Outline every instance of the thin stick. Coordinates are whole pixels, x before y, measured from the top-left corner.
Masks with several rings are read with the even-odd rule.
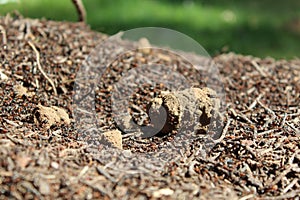
[[[300,190],[294,190],[288,193],[283,194],[279,196],[267,197],[259,198],[259,199],[263,200],[261,199],[268,200],[279,200],[293,198],[297,196],[298,194],[299,196]]]
[[[276,116],[275,112],[262,103],[260,100],[257,100],[258,103],[271,114],[273,119],[277,118],[276,117]]]
[[[253,109],[256,105],[258,100],[260,100],[264,94],[262,92],[254,101],[248,108],[249,110]]]
[[[280,173],[271,184],[268,184],[268,186],[272,186],[275,185],[280,181],[281,181],[284,176],[286,176],[286,174],[287,174],[291,171],[294,166],[295,165],[289,165],[282,173],[281,171],[281,175]]]
[[[260,136],[274,132],[276,129],[273,129],[265,131],[258,133],[257,132],[257,136]]]
[[[227,120],[227,122],[223,130],[221,137],[215,140],[214,139],[214,143],[218,143],[222,141],[225,137],[227,132],[230,125],[233,120],[230,118]]]
[[[79,179],[80,178],[85,174],[86,174],[89,169],[89,166],[84,166],[82,170],[80,172],[77,178]]]
[[[284,127],[285,123],[286,123],[287,113],[284,113],[283,119],[281,123],[280,128]]]
[[[251,124],[254,124],[251,120],[247,118],[247,116],[242,113],[238,113],[232,108],[228,109],[231,111],[235,118],[238,117],[242,118],[242,119]]]
[[[292,190],[292,188],[298,181],[298,179],[296,178],[285,188],[284,189],[282,192],[284,193],[282,194],[287,193],[291,188]]]
[[[255,68],[263,77],[267,77],[267,75],[263,70],[257,63],[257,62],[253,60],[251,63]]]
[[[276,116],[275,112],[262,103],[260,100],[257,100],[258,104],[262,106],[263,108],[267,110],[267,112],[271,114],[272,115],[271,119],[267,119],[269,120],[262,126],[267,127],[269,123],[271,123],[274,119],[275,121]]]
[[[55,95],[57,96],[57,93],[56,88],[54,83],[47,75],[42,68],[40,62],[40,55],[33,43],[32,44],[29,40],[28,43],[34,51],[36,55],[36,59],[38,67],[38,68],[41,72],[42,74],[48,81],[51,85],[53,89]]]
[[[29,146],[27,145],[21,140],[14,138],[12,135],[6,134],[6,137],[12,141],[12,142],[16,144],[20,144],[25,146]]]
[[[252,199],[256,196],[254,194],[251,194],[244,196],[238,200],[245,200]]]
[[[2,25],[0,25],[0,30],[2,34],[2,41],[5,46],[7,43],[6,31]]]
[[[117,181],[117,180],[107,173],[104,168],[103,168],[99,166],[96,167],[98,168],[96,168],[99,173],[103,175],[109,180],[112,182],[116,183]]]
[[[300,134],[300,129],[297,129],[294,125],[287,122],[285,123],[291,128],[298,134]]]
[[[79,183],[80,182],[94,189],[94,190],[99,191],[102,195],[106,195],[110,197],[111,199],[112,197],[112,196],[109,191],[108,191],[100,185],[92,184],[82,179],[79,179]]]
[[[72,1],[76,8],[77,13],[78,13],[80,23],[81,22],[85,22],[86,20],[86,11],[83,4],[81,0],[72,0]]]

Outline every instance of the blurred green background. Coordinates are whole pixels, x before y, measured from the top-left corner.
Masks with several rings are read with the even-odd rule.
[[[249,54],[260,57],[265,57],[269,56],[288,59],[300,57],[300,0],[287,0],[283,1],[271,0],[159,0],[82,0],[87,10],[87,23],[95,30],[110,34],[118,33],[118,31],[147,26],[156,26],[174,29],[183,33],[195,39],[212,55],[230,51],[243,54]],[[71,0],[15,0],[15,2],[5,3],[5,0],[0,0],[0,14],[3,15],[14,10],[18,10],[23,16],[34,18],[45,18],[55,20],[77,21],[77,14]]]

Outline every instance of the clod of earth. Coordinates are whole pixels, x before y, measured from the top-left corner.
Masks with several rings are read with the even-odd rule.
[[[113,131],[108,131],[103,133],[104,136],[106,140],[114,146],[119,149],[122,149],[122,136],[120,131],[118,130],[111,130]]]
[[[28,92],[28,89],[25,87],[21,85],[17,85],[15,86],[14,87],[14,91],[17,97],[22,98],[20,97],[26,96],[30,97],[34,95],[36,93],[32,92]]]
[[[141,49],[139,50],[145,54],[149,54],[151,51],[151,46],[147,38],[141,38],[138,43],[138,47]]]
[[[148,112],[151,116],[151,122],[154,126],[159,123],[163,119],[161,119],[163,108],[167,113],[167,118],[165,123],[163,127],[158,135],[164,135],[172,131],[177,129],[181,126],[183,122],[191,122],[192,126],[195,125],[194,129],[201,129],[207,132],[208,126],[213,116],[219,113],[220,102],[215,91],[209,88],[191,88],[180,91],[172,92],[163,92],[157,97],[152,100],[148,107]],[[195,123],[192,121],[196,119]]]
[[[70,123],[69,115],[67,113],[64,109],[54,106],[48,107],[40,105],[36,105],[38,106],[34,109],[34,121],[36,125],[41,126],[48,129],[49,128],[55,125],[69,125]]]
[[[2,72],[2,70],[0,70],[0,83],[3,82],[7,81],[9,79],[7,75]]]

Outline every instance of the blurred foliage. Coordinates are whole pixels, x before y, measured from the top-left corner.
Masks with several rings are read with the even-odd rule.
[[[278,58],[287,58],[300,57],[300,0],[294,0],[279,1],[269,0],[158,0],[83,0],[88,14],[88,23],[93,29],[110,34],[118,33],[118,31],[147,26],[155,26],[169,28],[179,31],[197,40],[210,54],[214,55],[226,51],[233,51],[237,53],[249,54],[261,57],[271,56]],[[27,17],[38,18],[44,17],[48,19],[61,20],[76,21],[77,17],[75,9],[70,0],[19,0],[19,3],[13,3],[0,5],[0,14],[4,14],[15,9]]]

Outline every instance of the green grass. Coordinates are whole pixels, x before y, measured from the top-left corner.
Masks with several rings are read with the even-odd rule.
[[[110,34],[118,33],[118,31],[147,26],[156,26],[174,29],[183,33],[197,40],[210,54],[214,55],[223,51],[223,50],[263,57],[269,56],[288,59],[295,57],[300,57],[300,31],[291,31],[286,24],[293,19],[300,19],[300,0],[288,0],[283,3],[281,1],[261,0],[200,0],[196,1],[144,0],[83,0],[87,10],[88,16],[88,23],[93,29]],[[7,4],[0,7],[1,14],[17,9],[25,16],[29,17],[38,18],[44,17],[48,19],[75,21],[77,17],[75,10],[70,0],[21,0],[20,4]]]

